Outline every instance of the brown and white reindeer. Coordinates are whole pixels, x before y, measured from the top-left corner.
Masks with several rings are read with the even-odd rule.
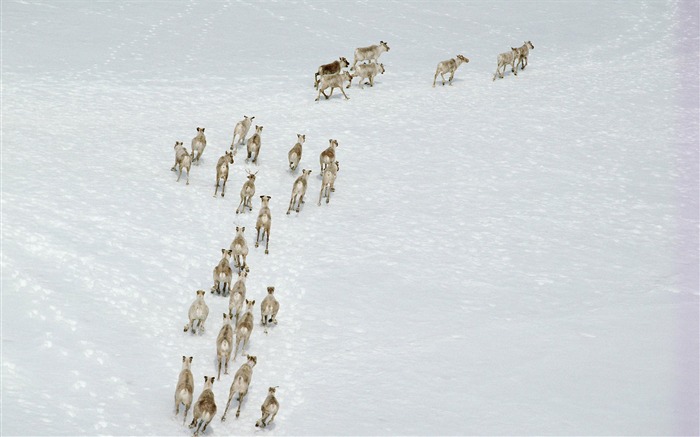
[[[271,212],[269,206],[269,201],[272,197],[265,195],[260,196],[262,204],[256,222],[256,240],[255,247],[259,247],[259,240],[265,240],[265,254],[269,253],[268,249],[270,236],[271,220]],[[262,235],[260,234],[262,229]]]
[[[225,152],[225,154],[218,159],[216,166],[216,186],[214,196],[215,198],[218,191],[220,182],[222,179],[222,189],[221,196],[224,197],[225,193],[225,186],[228,178],[229,172],[229,165],[234,163],[234,159],[235,151],[233,152]]]
[[[276,316],[279,310],[279,303],[274,295],[275,287],[270,286],[266,288],[268,293],[261,303],[261,323],[265,328],[265,333],[267,333],[267,325],[271,323],[277,324]]]
[[[178,177],[176,183],[180,180],[183,168],[187,170],[187,181],[186,185],[189,185],[189,175],[192,162],[192,157],[187,151],[182,142],[176,142],[174,147],[175,153],[175,163],[171,170],[172,171],[176,171],[176,166],[179,166],[179,172]]]
[[[189,323],[184,326],[184,332],[191,330],[193,334],[200,334],[205,329],[204,324],[208,316],[209,308],[204,300],[205,292],[204,290],[198,290],[196,293],[196,298],[189,308],[188,313]],[[195,329],[195,322],[198,323]]]
[[[230,266],[230,259],[232,255],[232,250],[228,250],[221,248],[222,258],[214,269],[213,272],[213,277],[214,285],[212,286],[211,293],[215,293],[226,296],[227,286],[230,291],[232,278],[232,270]],[[221,291],[220,287],[223,282],[223,288]]]
[[[239,144],[245,144],[246,138],[245,138],[249,130],[253,120],[256,116],[250,117],[244,115],[244,119],[238,122],[235,127],[234,130],[232,141],[230,148],[232,150]],[[236,142],[236,136],[238,136],[238,142]]]
[[[327,166],[322,175],[322,181],[321,188],[319,196],[318,206],[320,206],[322,198],[326,196],[326,203],[328,204],[330,200],[331,192],[335,191],[334,187],[334,183],[336,179],[339,168],[339,163],[340,162],[336,161]]]
[[[229,392],[229,396],[227,404],[223,414],[221,420],[225,421],[230,404],[235,394],[238,393],[238,407],[236,413],[236,418],[238,418],[240,414],[241,404],[249,389],[252,378],[253,369],[257,362],[256,356],[246,355],[247,360],[236,372]]]
[[[354,52],[354,61],[351,70],[354,70],[357,63],[366,60],[370,62],[376,62],[381,54],[390,50],[390,49],[387,43],[381,40],[379,45],[373,45],[366,47],[357,48]]]
[[[252,162],[257,165],[257,161],[259,154],[261,146],[261,134],[263,130],[263,126],[259,126],[255,125],[256,132],[247,140],[247,156],[246,161],[252,158]]]
[[[241,199],[239,205],[236,210],[236,214],[243,213],[247,206],[252,212],[252,198],[255,193],[255,182],[256,176],[258,172],[252,173],[246,168],[247,175],[248,174],[246,182],[244,182],[240,194]]]
[[[192,156],[192,161],[198,163],[202,155],[207,144],[205,134],[204,135],[205,128],[197,127],[197,135],[193,138],[191,142]],[[195,153],[198,155],[195,157]]]
[[[230,313],[223,313],[223,324],[217,336],[216,344],[217,348],[218,374],[217,379],[220,379],[222,363],[223,365],[225,362],[224,373],[228,375],[228,364],[231,355],[233,344],[233,328],[231,324],[231,317]]]
[[[518,56],[518,50],[511,47],[510,51],[499,54],[497,58],[497,68],[496,72],[493,77],[494,82],[497,76],[503,79],[507,64],[511,66],[511,70],[517,77],[517,72],[514,67],[516,61]]]
[[[268,394],[261,407],[262,417],[256,423],[256,427],[264,428],[272,423],[276,415],[279,410],[279,403],[276,398],[275,395],[277,387],[269,387]],[[265,422],[267,419],[267,423]]]
[[[240,227],[236,226],[236,235],[233,240],[230,246],[230,250],[232,251],[233,260],[235,268],[244,269],[247,265],[246,260],[249,250],[244,235],[245,227]]]
[[[322,77],[324,75],[339,73],[341,69],[349,66],[348,60],[344,57],[340,57],[339,59],[333,62],[326,64],[320,66],[315,74],[314,83],[314,89],[318,86],[319,81],[319,77]]]
[[[303,169],[301,174],[295,181],[293,185],[292,192],[288,209],[286,213],[288,216],[296,203],[296,212],[298,213],[303,202],[305,201],[303,200],[308,184],[308,178],[312,171],[310,170]]]
[[[295,171],[300,161],[302,154],[302,147],[305,141],[305,135],[297,134],[298,139],[296,143],[290,150],[288,153],[288,157],[289,165],[291,171]]]
[[[322,175],[327,166],[336,161],[336,149],[339,145],[337,140],[333,139],[329,139],[329,147],[320,153],[320,157],[321,175]]]
[[[194,388],[193,375],[191,371],[191,365],[193,357],[188,357],[182,356],[182,368],[178,378],[175,395],[175,411],[176,417],[179,413],[180,404],[184,405],[185,409],[183,417],[183,425],[185,424],[187,416],[193,400],[193,392]]]
[[[515,70],[517,71],[519,65],[523,71],[528,63],[528,58],[530,50],[534,49],[534,45],[529,41],[525,41],[524,44],[516,49],[518,53],[516,63]]]
[[[215,415],[217,410],[213,390],[214,376],[210,377],[204,376],[205,382],[203,390],[194,406],[194,416],[189,428],[195,428],[194,436],[198,436],[200,431],[204,433],[208,425]]]
[[[319,100],[322,93],[326,99],[329,99],[332,95],[335,88],[338,88],[342,93],[346,99],[350,99],[343,90],[343,86],[345,82],[351,83],[353,76],[345,70],[343,72],[321,76],[321,80],[319,82],[317,88],[319,92],[315,101]],[[329,95],[325,95],[325,90],[329,88],[331,89]]]
[[[246,300],[246,310],[237,323],[235,335],[236,335],[236,342],[234,352],[234,362],[241,342],[242,342],[241,352],[244,351],[249,341],[253,328],[253,313],[252,313],[255,302],[255,300]]]
[[[458,67],[463,63],[468,63],[469,59],[460,54],[453,58],[448,60],[442,61],[438,63],[434,77],[433,87],[435,87],[438,74],[442,77],[442,85],[445,86],[445,82],[444,73],[451,73],[448,81],[450,86],[452,85],[452,81],[455,73]]]
[[[229,302],[229,313],[235,316],[236,325],[243,308],[243,304],[245,301],[247,288],[246,285],[246,280],[249,273],[249,268],[246,267],[240,270],[238,279],[232,287]]]

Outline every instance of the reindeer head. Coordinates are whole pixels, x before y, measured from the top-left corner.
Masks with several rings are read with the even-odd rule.
[[[221,250],[222,254],[222,259],[224,258],[228,259],[230,258],[232,254],[232,250],[227,250],[222,248]]]
[[[308,177],[312,172],[312,170],[303,169],[302,172],[302,177],[305,179],[309,178]]]
[[[384,47],[387,52],[390,50],[390,49],[387,43],[383,41],[380,41],[380,45]]]
[[[175,146],[174,144],[174,149],[177,149],[178,146],[182,146],[183,144],[183,142],[176,141]]]
[[[205,129],[206,128],[203,128],[197,127],[197,132],[204,133]]]
[[[268,286],[267,288],[268,294],[273,294],[275,290],[275,287],[273,286]]]
[[[334,139],[329,139],[330,148],[331,147],[333,147],[334,148],[339,146],[338,141]]]
[[[234,162],[234,153],[230,152],[225,152],[225,162],[226,160],[229,164],[233,164]]]
[[[205,295],[206,294],[204,290],[199,290],[196,292],[197,296],[198,297],[202,297],[202,299]]]
[[[204,375],[205,383],[203,390],[207,390],[207,389],[211,390],[213,387],[213,385],[215,378],[214,376],[209,377],[205,376]]]
[[[269,387],[268,391],[269,395],[274,395],[276,393],[276,389],[280,387],[277,386],[275,387]]]
[[[256,125],[255,127],[257,135],[258,133],[259,135],[262,131],[263,130],[263,126],[260,126]]]
[[[456,56],[458,57],[457,58],[463,62],[461,63],[468,63],[469,61],[469,59],[464,56],[460,54]]]
[[[246,355],[247,360],[250,367],[254,367],[256,365],[257,361],[257,357],[255,356],[250,355]]]
[[[271,196],[265,195],[261,195],[260,197],[262,202],[262,206],[265,207],[265,206],[269,206],[269,201],[271,198]]]
[[[340,57],[339,59],[340,67],[343,68],[350,66],[348,61],[345,57]]]
[[[245,231],[245,227],[240,227],[236,226],[236,235],[243,235],[244,231]]]
[[[191,357],[182,356],[182,368],[183,370],[192,368],[191,367],[191,365],[193,358],[193,357],[189,356]]]
[[[298,139],[298,143],[303,145],[305,141],[305,134],[297,134]]]

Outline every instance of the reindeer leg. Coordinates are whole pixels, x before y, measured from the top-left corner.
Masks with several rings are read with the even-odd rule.
[[[342,86],[340,89],[343,94],[344,95],[346,100],[350,98],[347,96],[342,88]]]
[[[220,378],[222,363],[222,358],[220,355],[218,358],[218,373],[217,380],[221,379]]]
[[[260,228],[257,228],[256,226],[256,239],[255,246],[256,248],[260,245],[259,244]]]
[[[219,185],[219,180],[217,177],[215,192],[214,197],[216,197],[218,191]]]
[[[228,178],[225,178],[222,185],[222,191],[221,196],[224,197],[225,193],[225,187],[227,179]]]
[[[234,393],[230,393],[224,412],[221,419],[222,422],[225,421],[227,412],[229,408]]]
[[[452,71],[450,76],[449,79],[449,85],[452,86],[452,81],[454,77],[455,72],[453,71]]]
[[[186,185],[189,185],[189,174],[190,170],[189,168],[185,169],[187,170],[187,178]]]
[[[265,254],[267,254],[269,253],[268,248],[270,236],[270,232],[268,228],[267,232],[266,245],[265,250]]]
[[[324,188],[323,185],[320,191],[318,203],[318,206],[322,205],[321,204],[321,202],[323,195]]]
[[[190,405],[185,405],[185,410],[183,418],[183,426],[185,425],[187,416],[188,414],[189,408],[190,410]]]
[[[297,204],[296,212],[299,213],[301,205],[304,203],[303,199],[303,195],[301,195]]]
[[[236,413],[236,417],[238,418],[240,414],[240,410],[243,398],[245,397],[245,394],[243,394],[239,393],[239,401],[238,408]]]

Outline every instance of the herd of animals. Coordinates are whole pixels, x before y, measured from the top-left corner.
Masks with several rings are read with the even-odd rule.
[[[221,249],[221,259],[213,270],[213,285],[210,293],[229,298],[228,311],[223,314],[223,324],[216,338],[216,353],[218,365],[216,380],[220,379],[222,365],[226,375],[232,351],[234,362],[239,350],[244,353],[254,327],[253,309],[256,301],[246,299],[246,279],[250,271],[246,259],[249,249],[244,235],[245,227],[238,227],[229,249]],[[326,99],[332,97],[333,89],[337,88],[347,97],[342,87],[349,88],[354,78],[359,78],[361,88],[365,83],[373,87],[374,77],[385,72],[384,65],[378,63],[379,55],[390,50],[388,44],[381,40],[379,44],[355,49],[352,67],[345,57],[319,67],[314,78],[314,86],[318,91],[317,102],[322,93]],[[255,117],[245,117],[235,125],[231,146],[216,162],[215,198],[221,186],[221,196],[224,197],[230,166],[234,161],[239,145],[245,145],[247,154],[245,160],[257,165],[261,147],[262,126],[255,125],[255,132],[246,139]],[[212,389],[215,376],[204,376],[204,388],[194,405],[192,421],[189,426],[194,429],[194,435],[204,432],[216,414],[217,408]],[[205,128],[197,127],[197,135],[191,140],[191,153],[180,140],[175,143],[175,163],[171,170],[179,169],[177,181],[181,179],[183,168],[187,173],[188,186],[191,164],[199,163],[206,146]],[[328,147],[320,153],[321,186],[318,202],[319,207],[324,197],[329,204],[339,169],[339,163],[336,159],[337,140],[330,138]],[[184,405],[183,425],[194,400],[194,381],[191,369],[193,357],[182,356],[182,369],[179,375],[175,395],[175,414],[179,414],[180,404]],[[226,406],[221,417],[224,422],[233,396],[238,394],[237,418],[240,414],[241,404],[248,391],[257,357],[246,354],[246,360],[235,373]],[[527,66],[529,51],[535,47],[527,40],[522,46],[498,55],[496,72],[493,78],[503,77],[508,64],[515,75]],[[188,312],[189,321],[183,331],[201,335],[209,313],[204,290],[198,290]],[[256,248],[265,241],[265,254],[269,254],[269,243],[272,218],[269,203],[271,196],[261,195],[261,205],[256,222]],[[261,324],[267,334],[267,326],[277,323],[277,316],[280,306],[274,294],[275,288],[270,286],[260,306]],[[299,213],[308,187],[308,180],[312,170],[304,169],[293,183],[287,215],[293,210]],[[275,395],[277,387],[270,387],[261,407],[262,417],[255,424],[263,429],[273,421],[280,407]],[[235,214],[251,211],[257,173],[246,170],[247,177],[240,192],[240,201]],[[434,77],[433,88],[439,75],[445,85],[445,74],[450,73],[448,81],[450,86],[459,65],[470,61],[461,54],[454,58],[438,63]],[[301,159],[306,136],[297,133],[297,141],[288,153],[288,165],[291,172],[296,172]],[[231,285],[235,271],[238,276],[236,282]],[[330,95],[324,92],[330,88]]]

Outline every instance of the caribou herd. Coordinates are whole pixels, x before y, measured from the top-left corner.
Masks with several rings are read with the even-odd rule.
[[[212,295],[230,298],[215,343],[217,377],[204,375],[204,384],[199,398],[194,402],[194,378],[191,369],[193,357],[182,356],[182,365],[175,391],[175,415],[179,414],[180,405],[184,405],[183,425],[193,403],[193,417],[190,426],[196,435],[205,430],[218,411],[212,388],[215,380],[220,380],[222,367],[226,376],[232,352],[234,362],[239,352],[245,353],[255,326],[253,314],[256,300],[247,298],[246,280],[251,270],[247,262],[248,246],[244,233],[245,226],[237,226],[230,248],[221,248],[221,259],[213,269]],[[386,42],[355,49],[352,66],[345,56],[319,67],[314,76],[314,86],[317,91],[316,102],[322,94],[328,100],[336,88],[349,100],[344,90],[350,88],[353,79],[357,78],[361,89],[365,85],[374,86],[376,77],[385,72],[385,65],[377,62],[380,55],[391,50]],[[263,125],[255,125],[253,134],[248,138],[255,117],[244,116],[235,126],[230,147],[215,161],[215,199],[221,187],[221,197],[225,196],[226,184],[239,147],[245,145],[247,154],[245,161],[258,166],[261,150]],[[339,143],[337,139],[329,139],[329,144],[319,155],[320,173],[318,177],[321,183],[317,205],[321,206],[323,198],[328,205],[340,168],[336,153]],[[200,166],[207,143],[204,127],[198,127],[189,152],[181,141],[175,141],[175,163],[171,169],[178,172],[177,182],[185,169],[189,186],[192,165]],[[241,405],[250,388],[257,356],[245,355],[245,361],[235,373],[221,420],[225,420],[231,401],[238,395],[237,419],[240,415]],[[503,78],[508,64],[515,76],[527,66],[529,53],[535,48],[530,40],[497,56],[497,68],[492,80]],[[199,337],[205,332],[205,325],[209,312],[204,290],[197,290],[194,300],[188,310],[188,321],[183,330]],[[263,193],[255,225],[256,234],[255,249],[264,241],[264,254],[269,254],[270,233],[272,225],[271,196]],[[291,196],[286,214],[302,211],[312,169],[302,169],[292,184]],[[275,295],[275,286],[269,286],[260,306],[260,324],[267,335],[269,326],[276,325],[280,305]],[[253,210],[253,201],[256,191],[255,183],[259,172],[246,169],[247,176],[240,192],[240,201],[235,211],[239,215]],[[270,386],[261,407],[261,417],[254,426],[263,428],[271,424],[279,410],[280,405],[276,397],[277,386]],[[455,73],[459,66],[471,61],[459,53],[455,58],[439,62],[435,71],[432,87],[436,86],[438,75],[451,86]],[[288,172],[293,175],[298,171],[306,141],[306,134],[297,134],[297,140],[288,153]],[[238,279],[232,286],[234,276]]]

